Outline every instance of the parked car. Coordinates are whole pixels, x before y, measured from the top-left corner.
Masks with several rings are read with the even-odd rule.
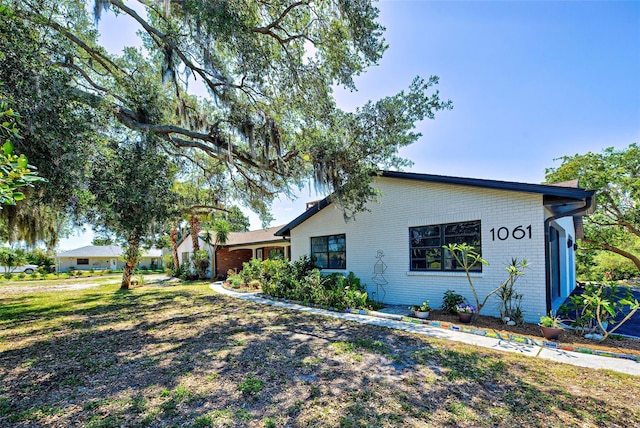
[[[31,274],[37,270],[39,266],[37,265],[23,265],[16,267],[10,268],[6,266],[1,266],[0,269],[5,273],[11,272],[12,273],[19,273],[23,272],[27,274]]]

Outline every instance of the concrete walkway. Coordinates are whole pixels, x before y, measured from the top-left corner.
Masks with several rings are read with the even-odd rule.
[[[496,350],[521,354],[594,369],[606,369],[633,375],[640,376],[640,362],[625,359],[600,356],[541,347],[531,344],[519,343],[429,326],[422,324],[416,324],[385,318],[383,314],[376,316],[343,313],[289,303],[274,301],[260,297],[257,293],[240,293],[229,290],[223,287],[221,282],[215,282],[209,288],[220,294],[258,303],[302,311],[360,323],[390,328],[442,339],[446,339]]]

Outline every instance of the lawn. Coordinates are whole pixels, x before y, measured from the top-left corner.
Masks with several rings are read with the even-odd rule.
[[[50,292],[42,291],[5,295],[0,284],[0,395],[0,426],[61,426],[104,427],[184,426],[189,427],[230,426],[278,427],[283,426],[507,426],[635,426],[640,425],[639,378],[607,371],[596,371],[512,354],[508,354],[371,326],[247,302],[214,294],[204,282],[185,284],[147,285],[123,292],[113,283],[88,289]]]

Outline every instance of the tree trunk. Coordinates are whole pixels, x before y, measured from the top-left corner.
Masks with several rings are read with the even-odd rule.
[[[196,214],[191,214],[189,219],[190,227],[190,233],[192,240],[193,253],[194,253],[200,250],[199,243],[199,233],[201,229],[201,222],[200,217]]]
[[[121,286],[120,289],[126,290],[130,289],[133,272],[140,258],[139,246],[140,238],[137,234],[133,234],[135,235],[130,236],[128,242],[128,246],[125,252],[125,262]]]
[[[180,264],[179,262],[177,246],[177,224],[173,226],[170,233],[170,237],[172,244],[172,252],[173,258],[174,270],[178,269]]]

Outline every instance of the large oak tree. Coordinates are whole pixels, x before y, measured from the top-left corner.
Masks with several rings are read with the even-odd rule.
[[[38,58],[48,58],[44,68],[62,74],[73,91],[74,108],[80,113],[91,112],[101,119],[106,112],[113,120],[101,122],[98,133],[104,142],[113,140],[122,126],[139,135],[137,142],[151,141],[149,156],[165,155],[168,163],[188,163],[218,177],[226,194],[219,199],[243,203],[268,220],[271,201],[279,194],[291,194],[295,186],[312,177],[318,189],[333,193],[344,209],[345,218],[362,209],[376,194],[371,186],[372,174],[381,169],[400,168],[411,163],[397,155],[398,149],[416,141],[421,135],[413,131],[415,123],[452,106],[433,89],[438,77],[416,78],[405,91],[365,104],[351,113],[338,109],[331,89],[337,85],[355,90],[354,78],[368,67],[377,64],[386,48],[377,10],[369,0],[187,0],[138,1],[98,0],[90,4],[74,0],[2,0],[21,24],[38,36]],[[106,10],[132,19],[138,25],[143,47],[129,47],[116,55],[99,44],[97,23]],[[196,83],[205,89],[201,93],[190,92]],[[110,206],[98,200],[103,212]]]
[[[144,49],[130,49],[122,55],[111,54],[98,44],[96,27],[85,2],[66,0],[5,0],[19,16],[37,27],[48,31],[42,41],[59,67],[67,70],[76,82],[77,88],[101,100],[120,123],[133,130],[155,135],[162,143],[164,152],[193,160],[196,152],[204,153],[225,169],[225,179],[231,182],[232,198],[246,203],[265,216],[270,203],[277,194],[290,191],[292,185],[311,175],[321,188],[335,192],[349,210],[360,210],[372,196],[370,173],[381,168],[400,167],[408,163],[396,155],[398,149],[415,141],[420,135],[411,131],[415,123],[451,105],[440,100],[438,93],[430,90],[438,78],[416,78],[407,91],[365,105],[350,114],[336,107],[332,93],[334,84],[355,89],[353,78],[372,65],[377,64],[386,47],[382,35],[383,29],[376,21],[378,12],[368,0],[289,1],[279,0],[223,1],[219,0],[161,1],[140,1],[146,12],[138,13],[131,2],[99,0],[92,6],[95,17],[100,18],[105,10],[127,15],[137,22],[143,36]],[[153,94],[140,92],[149,69],[163,86],[157,86]],[[206,97],[188,94],[188,83],[196,81],[206,88]]]

